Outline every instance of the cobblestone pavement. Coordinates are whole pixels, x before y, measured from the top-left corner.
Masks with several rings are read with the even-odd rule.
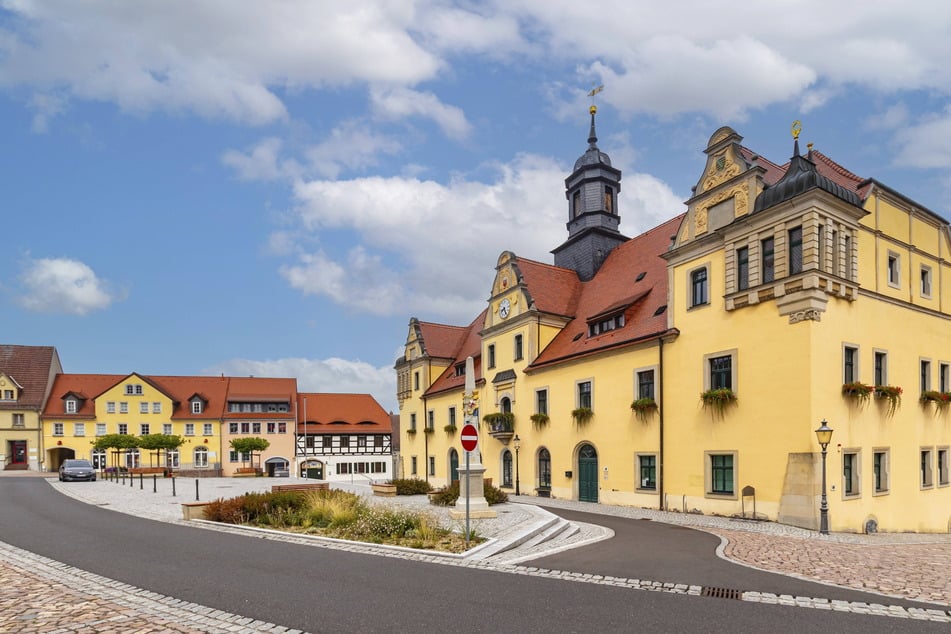
[[[724,541],[718,553],[725,559],[760,569],[814,581],[892,596],[951,606],[951,534],[880,533],[869,535],[839,533],[823,536],[814,531],[773,523],[633,508],[586,504],[571,501],[527,499],[548,507],[658,521],[692,527],[717,535]]]
[[[473,520],[474,529],[487,536],[503,536],[538,516],[531,510],[534,505],[659,521],[693,527],[718,535],[723,541],[718,554],[738,563],[816,581],[951,606],[951,535],[819,535],[813,532],[778,524],[527,497],[510,497],[521,504],[503,505],[496,520]],[[293,631],[127,586],[0,543],[0,632],[257,632],[262,631],[285,632]],[[375,546],[271,535],[271,539],[285,539],[314,546],[338,548],[447,565],[455,565],[619,587],[700,596],[701,586],[617,578],[549,570],[498,561],[477,561]],[[173,498],[168,491],[151,492],[151,482],[122,486],[112,482],[67,483],[49,482],[55,488],[84,502],[157,520],[183,524],[180,503],[195,499],[194,485],[179,482],[178,496]],[[869,604],[744,591],[742,600],[747,601],[951,623],[951,610],[905,608],[886,604]],[[258,479],[203,479],[200,483],[202,500],[233,496],[248,490],[268,490],[273,481]],[[573,545],[605,538],[596,526],[584,525],[572,541]],[[396,498],[399,503],[425,505],[425,497],[413,500]],[[241,530],[233,527],[215,527],[229,532]]]

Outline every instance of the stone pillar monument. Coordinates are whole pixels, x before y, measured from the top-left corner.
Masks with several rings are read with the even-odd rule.
[[[467,517],[467,509],[469,518],[493,518],[497,517],[496,511],[490,509],[487,501],[484,496],[483,476],[485,469],[481,463],[481,452],[478,445],[474,451],[468,452],[468,456],[458,469],[460,488],[460,495],[454,508],[448,512],[453,519],[462,519]],[[475,391],[474,359],[470,356],[466,358],[464,397],[464,418],[465,424],[470,424],[479,429],[478,411],[479,401],[478,396]],[[468,501],[466,497],[467,481],[469,494]],[[480,432],[479,436],[481,445],[482,434]]]

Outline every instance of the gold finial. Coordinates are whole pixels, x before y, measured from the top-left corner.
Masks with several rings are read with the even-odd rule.
[[[597,112],[597,106],[592,104],[589,108],[589,113],[593,115],[594,114]]]
[[[813,142],[809,142],[808,144],[807,142],[807,148],[810,153],[812,152],[814,145],[814,143]]]
[[[791,129],[791,133],[794,139],[797,141],[802,129],[801,123],[799,120],[795,120],[792,125]]]

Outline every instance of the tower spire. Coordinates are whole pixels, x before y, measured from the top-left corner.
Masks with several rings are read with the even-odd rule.
[[[595,123],[595,116],[598,108],[594,105],[591,105],[589,109],[591,118],[590,130],[588,140],[589,145],[588,150],[597,150],[597,139]]]

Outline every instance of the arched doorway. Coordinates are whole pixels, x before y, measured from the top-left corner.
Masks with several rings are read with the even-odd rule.
[[[279,457],[273,457],[265,460],[265,472],[268,477],[286,477],[288,474],[289,464],[289,460]]]
[[[594,447],[589,444],[585,444],[579,449],[578,458],[578,488],[579,501],[592,502],[598,502],[598,460],[597,453]]]
[[[324,480],[324,464],[322,461],[314,460],[308,460],[301,463],[300,468],[300,477],[304,478]]]
[[[508,449],[504,449],[502,456],[502,482],[501,486],[509,488],[513,486],[512,467],[512,454]]]
[[[72,449],[64,447],[57,447],[48,450],[48,458],[47,462],[50,471],[57,471],[65,459],[75,459],[75,451]]]
[[[449,455],[449,473],[450,475],[448,485],[455,481],[459,480],[458,470],[459,466],[459,456],[457,450],[451,447]]]

